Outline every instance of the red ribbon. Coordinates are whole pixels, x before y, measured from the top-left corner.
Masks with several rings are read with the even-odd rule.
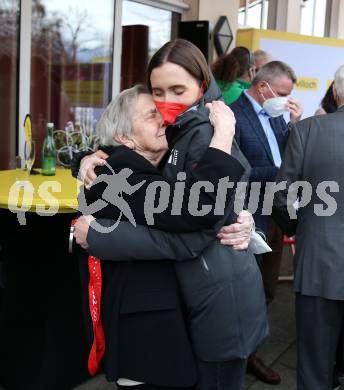
[[[103,327],[101,320],[101,302],[102,280],[102,276],[100,259],[93,256],[88,256],[89,281],[88,288],[90,313],[92,321],[94,339],[89,353],[88,364],[88,371],[92,376],[96,374],[99,369],[102,358],[105,352],[105,337]],[[70,223],[73,227],[77,220],[75,219]]]
[[[90,278],[88,287],[89,295],[89,305],[93,328],[94,337],[88,360],[88,370],[91,375],[95,375],[99,369],[100,363],[105,351],[105,337],[103,327],[101,320],[101,300],[102,278],[100,259],[93,256],[88,256],[88,265]]]

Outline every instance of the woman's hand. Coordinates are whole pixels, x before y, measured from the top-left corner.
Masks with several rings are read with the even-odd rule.
[[[236,250],[244,250],[248,248],[253,227],[254,223],[252,215],[248,211],[244,210],[240,212],[238,217],[237,222],[228,226],[225,226],[220,229],[217,236],[220,240],[221,244],[232,246]]]
[[[95,167],[105,165],[105,160],[109,156],[101,150],[98,151],[90,155],[86,156],[81,160],[80,164],[79,177],[83,182],[86,188],[89,189],[96,178],[96,175],[94,171]]]
[[[221,150],[226,153],[230,154],[233,139],[235,132],[235,124],[236,122],[234,114],[230,108],[222,101],[214,101],[211,103],[207,103],[206,106],[209,110],[209,119],[214,128],[214,134],[210,144],[210,146]]]
[[[89,227],[91,223],[95,218],[93,216],[89,215],[87,216],[82,216],[78,218],[76,223],[74,225],[74,237],[76,241],[83,249],[87,249],[88,248],[87,237],[89,229]]]

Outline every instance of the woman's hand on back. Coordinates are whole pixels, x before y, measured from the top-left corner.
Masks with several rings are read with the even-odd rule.
[[[220,229],[217,236],[220,240],[221,244],[231,246],[236,250],[244,250],[248,248],[254,223],[253,218],[250,212],[244,210],[240,212],[238,217],[237,222],[228,226],[225,226]]]
[[[90,155],[86,156],[81,160],[80,164],[79,177],[83,182],[86,188],[89,189],[96,178],[95,167],[105,165],[105,160],[109,156],[104,152],[100,150]]]
[[[74,237],[77,243],[78,244],[84,249],[88,249],[87,237],[89,229],[91,223],[94,219],[94,217],[90,215],[86,216],[83,216],[79,217],[74,225]]]
[[[209,119],[211,123],[214,128],[214,134],[210,144],[210,146],[221,150],[229,154],[230,154],[233,139],[235,132],[235,124],[236,122],[234,114],[230,108],[222,101],[214,101],[211,103],[207,103],[206,106],[209,110]]]

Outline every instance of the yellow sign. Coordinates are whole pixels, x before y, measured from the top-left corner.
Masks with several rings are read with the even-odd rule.
[[[64,92],[68,97],[70,104],[74,106],[83,106],[104,107],[104,80],[62,80],[62,88]]]
[[[111,57],[106,56],[108,57],[95,57],[91,58],[91,63],[110,63],[112,59],[111,58]]]
[[[318,90],[319,79],[317,78],[302,77],[298,77],[297,82],[295,88],[297,90],[302,90],[307,91],[307,90],[311,91]]]
[[[327,80],[327,88],[329,88],[333,82],[333,80]]]
[[[311,44],[318,45],[330,46],[344,48],[344,40],[335,38],[327,38],[310,36],[302,35],[294,33],[289,33],[272,30],[264,29],[256,29],[250,28],[248,29],[240,29],[237,31],[236,46],[245,46],[252,51],[254,51],[261,48],[261,39],[277,40],[298,42]]]

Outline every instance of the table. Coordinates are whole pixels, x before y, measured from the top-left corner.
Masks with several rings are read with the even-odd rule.
[[[48,206],[55,202],[58,206],[58,213],[73,213],[77,208],[77,196],[81,183],[71,176],[70,170],[62,169],[57,169],[55,176],[30,175],[25,171],[20,169],[12,170],[0,171],[0,208],[15,210],[16,209],[20,210],[25,206],[28,212],[37,212],[37,206],[39,207],[39,211],[45,214],[49,214],[49,211],[44,211],[42,205]],[[44,199],[47,192],[52,195],[55,201],[51,197]]]
[[[77,201],[76,197],[79,185],[75,179],[71,177],[70,171],[58,169],[56,176],[45,177],[40,175],[30,176],[22,170],[0,171],[0,242],[6,277],[5,286],[2,293],[0,319],[0,383],[8,390],[57,390],[70,389],[88,378],[86,340],[82,318],[79,270],[76,256],[68,254],[68,240],[70,221],[75,216]],[[47,212],[42,205],[53,204],[58,206],[56,213]],[[44,190],[50,192],[54,199],[44,199]],[[25,215],[25,224],[21,224],[17,217]],[[53,192],[52,188],[61,188],[60,192]],[[27,212],[16,214],[24,207]]]

